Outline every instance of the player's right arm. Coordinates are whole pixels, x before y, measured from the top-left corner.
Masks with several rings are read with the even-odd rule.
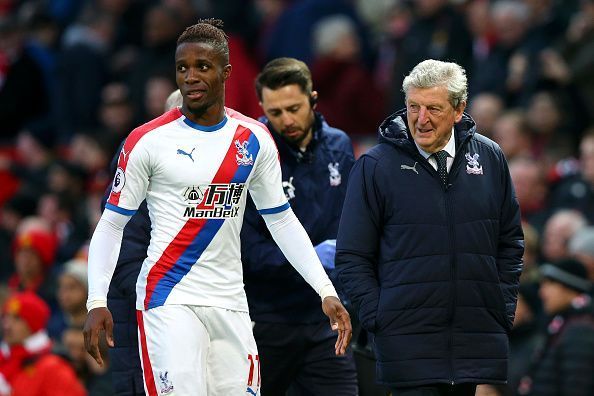
[[[99,365],[103,364],[102,358],[99,351],[99,338],[104,330],[109,347],[113,347],[113,321],[112,316],[107,307],[107,295],[110,282],[116,267],[125,226],[146,195],[150,173],[148,164],[150,159],[148,146],[139,140],[144,134],[139,135],[139,130],[132,132],[125,142],[119,157],[118,166],[114,179],[111,192],[104,211],[92,236],[89,248],[88,271],[88,279],[89,291],[87,303],[88,314],[83,331],[86,349]]]
[[[122,240],[124,228],[131,217],[106,208],[100,219],[90,242],[89,251],[88,269],[89,291],[87,303],[88,314],[83,331],[86,349],[101,367],[103,363],[99,350],[99,339],[101,332],[104,331],[109,347],[114,347],[113,336],[113,318],[107,307],[107,295],[111,279],[116,266]]]

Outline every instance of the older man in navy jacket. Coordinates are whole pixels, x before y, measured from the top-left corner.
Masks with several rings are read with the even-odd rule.
[[[298,394],[356,395],[357,391],[356,373],[351,350],[344,356],[336,356],[334,352],[336,337],[319,308],[319,297],[288,262],[274,241],[251,201],[245,212],[241,236],[245,286],[251,317],[255,323],[253,331],[258,347],[262,376],[262,395],[284,395],[288,388],[307,390]],[[314,111],[318,92],[312,90],[311,72],[303,62],[292,58],[278,58],[268,63],[256,79],[256,90],[266,117],[260,119],[271,131],[279,151],[284,191],[292,209],[305,228],[324,266],[331,276],[334,265],[335,240],[349,172],[354,162],[353,152],[350,140],[343,131],[330,127],[321,115]]]
[[[341,284],[355,306],[362,326],[373,335],[379,382],[392,387],[395,395],[474,395],[477,383],[506,383],[508,352],[508,335],[513,321],[522,263],[523,241],[519,208],[503,153],[496,143],[477,133],[474,121],[464,113],[467,97],[467,82],[464,69],[455,63],[426,60],[417,65],[404,80],[403,89],[406,96],[406,108],[389,117],[380,125],[380,142],[357,161],[351,174],[338,234],[336,264]]]

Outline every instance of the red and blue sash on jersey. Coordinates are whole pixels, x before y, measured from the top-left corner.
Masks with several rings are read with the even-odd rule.
[[[177,285],[199,259],[211,242],[223,224],[226,219],[202,219],[190,218],[167,247],[149,272],[146,285],[146,293],[143,306],[148,309],[163,305],[174,287]],[[245,183],[254,165],[260,146],[258,140],[251,130],[243,126],[238,126],[224,159],[220,166],[211,183],[212,184]],[[236,140],[242,143],[246,140],[253,162],[249,165],[239,165],[236,157],[237,153]],[[198,208],[199,210],[204,203],[199,203]]]

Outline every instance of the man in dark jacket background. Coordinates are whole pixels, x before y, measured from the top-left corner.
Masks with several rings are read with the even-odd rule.
[[[350,348],[345,356],[337,356],[334,352],[335,337],[319,307],[319,297],[288,262],[274,241],[251,199],[245,212],[241,237],[245,287],[261,363],[262,395],[284,395],[289,388],[300,394],[357,395],[357,382],[354,361]],[[292,209],[305,228],[324,266],[331,277],[334,266],[335,240],[348,177],[354,158],[350,140],[344,132],[328,125],[322,116],[314,111],[318,93],[312,90],[311,74],[305,63],[293,58],[278,58],[268,63],[256,79],[256,90],[265,116],[261,120],[269,128],[279,150],[284,190]]]
[[[513,321],[522,263],[523,241],[519,209],[504,156],[497,144],[476,132],[475,123],[464,111],[467,98],[467,82],[464,69],[455,63],[427,60],[418,64],[403,81],[403,88],[406,98],[406,108],[387,118],[380,127],[379,143],[357,161],[351,174],[338,234],[336,263],[340,285],[353,304],[363,327],[372,334],[377,360],[378,381],[392,388],[395,396],[430,395],[474,395],[477,384],[507,382],[508,337]]]
[[[555,395],[572,396],[585,396],[594,394],[594,316],[591,297],[587,294],[591,291],[592,285],[588,278],[586,269],[581,262],[571,259],[543,264],[540,268],[542,279],[539,292],[545,313],[549,316],[545,340],[532,357],[532,362],[526,374],[521,380],[517,390],[517,395],[551,396]]]

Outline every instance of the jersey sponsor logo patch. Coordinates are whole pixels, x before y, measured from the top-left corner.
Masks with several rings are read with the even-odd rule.
[[[121,192],[125,184],[125,174],[124,170],[120,167],[118,167],[115,174],[112,185],[112,192],[117,194]]]
[[[193,186],[187,188],[183,194],[187,204],[183,214],[184,218],[232,218],[238,216],[239,209],[239,205],[244,188],[244,183],[236,183],[222,184],[212,183],[204,187]]]
[[[239,139],[234,141],[237,152],[235,157],[238,165],[241,166],[249,166],[253,165],[253,155],[249,152],[247,147],[249,142],[246,140],[240,143]]]
[[[195,205],[199,205],[202,201],[204,197],[204,193],[202,189],[198,186],[191,186],[186,189],[183,194],[184,198],[187,202],[189,204]]]
[[[337,162],[333,163],[331,161],[328,165],[329,175],[329,181],[331,186],[335,187],[340,185],[341,183],[341,175],[339,169],[339,163]]]

